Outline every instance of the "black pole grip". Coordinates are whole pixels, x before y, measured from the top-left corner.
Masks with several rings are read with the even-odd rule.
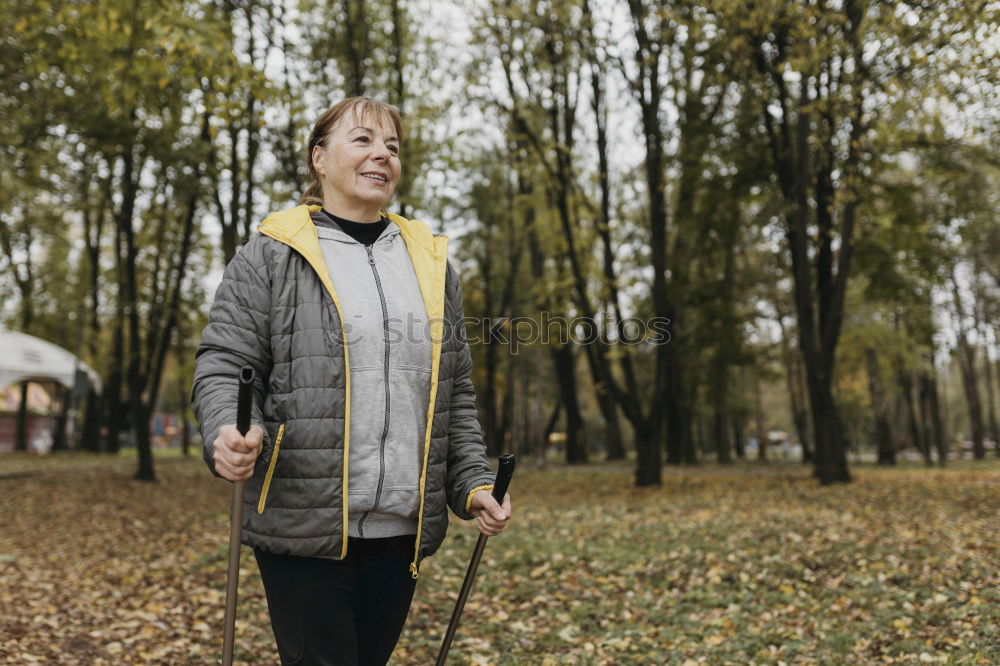
[[[504,497],[511,481],[515,466],[515,456],[512,454],[499,455],[499,463],[492,493],[495,500],[502,505]]]
[[[253,384],[254,378],[254,370],[250,365],[244,365],[239,372],[239,381],[237,411],[237,421],[236,426],[241,435],[245,436],[250,427]]]

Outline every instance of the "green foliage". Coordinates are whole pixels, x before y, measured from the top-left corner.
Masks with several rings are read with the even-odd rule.
[[[184,340],[171,339],[170,352],[190,353],[212,284],[205,284],[268,211],[294,202],[303,188],[303,149],[313,118],[331,102],[358,91],[389,101],[404,111],[404,173],[393,208],[449,234],[462,265],[470,314],[493,314],[511,292],[509,314],[536,317],[543,301],[555,315],[610,313],[616,289],[624,317],[654,315],[650,200],[662,192],[666,209],[665,272],[691,409],[708,416],[721,402],[725,387],[730,412],[754,404],[753,381],[728,381],[745,370],[777,382],[783,373],[774,323],[780,317],[793,353],[797,334],[783,221],[789,211],[772,136],[806,118],[807,182],[828,169],[833,227],[823,232],[814,188],[807,198],[810,262],[828,239],[833,261],[841,254],[841,212],[856,195],[858,218],[838,380],[843,396],[863,411],[864,348],[874,344],[887,367],[929,371],[950,338],[940,292],[952,268],[975,278],[975,303],[984,333],[999,302],[996,133],[997,45],[984,37],[997,25],[997,8],[960,0],[922,4],[857,1],[835,4],[765,0],[736,8],[723,0],[614,3],[520,0],[426,7],[406,0],[152,3],[0,0],[0,232],[0,284],[11,293],[1,314],[3,322],[77,349],[104,374],[133,349],[113,347],[114,334],[128,307],[119,295],[120,267],[135,268],[141,347],[146,349],[169,312],[186,202],[195,195],[197,210],[178,314]],[[647,145],[642,123],[653,63],[662,89],[652,119],[662,132],[662,146]],[[647,393],[655,380],[654,349],[636,350],[638,387]],[[601,184],[606,174],[614,284],[605,271]],[[606,112],[608,174],[598,167],[597,120]],[[647,186],[652,147],[661,148],[662,188]],[[135,231],[135,255],[116,245],[116,225]],[[613,348],[607,357],[621,380],[625,351]],[[543,279],[533,278],[531,249],[539,250]],[[595,76],[604,109],[593,108]],[[495,377],[506,387],[511,365]],[[843,168],[856,150],[857,168]]]

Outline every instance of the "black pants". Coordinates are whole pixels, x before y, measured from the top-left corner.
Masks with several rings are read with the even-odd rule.
[[[413,554],[415,534],[379,539],[349,539],[347,557],[344,561],[271,554],[255,548],[254,552],[264,585],[273,630],[282,666],[385,666],[400,636],[413,595],[416,581],[410,576],[409,567]]]

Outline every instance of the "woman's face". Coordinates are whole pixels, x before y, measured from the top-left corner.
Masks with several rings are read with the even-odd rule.
[[[323,183],[324,205],[332,212],[355,221],[370,222],[378,219],[379,212],[391,198],[400,177],[401,167],[399,154],[400,141],[393,126],[379,124],[376,114],[362,120],[355,115],[345,115],[327,137],[326,147],[316,146],[312,154],[313,164]]]

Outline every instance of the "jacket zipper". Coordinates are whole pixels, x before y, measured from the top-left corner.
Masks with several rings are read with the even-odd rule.
[[[379,478],[374,503],[371,510],[365,512],[359,520],[358,525],[359,536],[364,539],[363,524],[370,513],[378,508],[384,481],[385,471],[385,445],[389,428],[390,410],[390,388],[389,371],[390,351],[388,313],[384,294],[374,257],[371,244],[364,246],[367,252],[369,264],[373,273],[380,299],[383,319],[384,351],[384,370],[385,404],[383,428],[380,439],[379,462]]]
[[[257,508],[258,514],[262,514],[264,510],[266,499],[272,479],[285,428],[285,423],[281,423],[279,427],[275,440],[274,448],[265,477]]]

